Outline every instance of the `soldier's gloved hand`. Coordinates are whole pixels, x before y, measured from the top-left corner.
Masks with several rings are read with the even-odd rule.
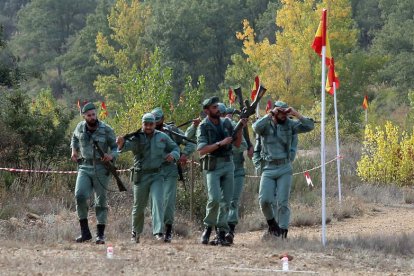
[[[170,163],[174,161],[174,157],[170,154],[168,154],[165,158],[166,161]]]
[[[231,137],[226,137],[226,138],[221,141],[220,140],[220,145],[222,146],[231,144],[233,142],[233,138]]]
[[[102,161],[107,162],[112,160],[113,159],[112,155],[108,154],[105,153],[103,159],[102,157]]]
[[[71,159],[72,161],[77,162],[78,162],[79,157],[77,151],[75,150],[72,151]]]
[[[187,162],[188,159],[186,155],[184,154],[182,154],[179,159],[178,162],[183,166],[185,166]]]
[[[125,141],[124,137],[120,136],[119,135],[116,139],[116,144],[117,144],[119,149],[121,149],[123,146],[125,142]]]

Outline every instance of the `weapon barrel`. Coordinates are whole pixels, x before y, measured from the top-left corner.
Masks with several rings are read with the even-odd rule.
[[[108,162],[104,162],[104,164],[107,169],[114,177],[116,181],[119,191],[127,191],[127,190],[121,179],[120,179],[115,167],[110,161]],[[99,155],[103,158],[105,153],[99,145],[97,141],[93,141],[95,147]]]

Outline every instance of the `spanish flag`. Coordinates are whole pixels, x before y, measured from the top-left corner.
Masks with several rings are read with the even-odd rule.
[[[327,25],[327,10],[323,8],[321,20],[318,27],[314,40],[312,44],[312,47],[317,54],[321,57],[322,55],[322,47],[326,45],[326,64],[329,65],[331,61],[332,57],[329,40],[328,38]]]
[[[332,58],[329,67],[327,79],[325,88],[328,93],[332,95],[334,94],[333,82],[334,84],[335,82],[336,89],[338,89],[340,84],[339,81],[339,79],[335,71],[334,60],[334,58]]]
[[[366,94],[364,97],[364,99],[362,105],[363,109],[366,110],[368,109],[368,98]]]

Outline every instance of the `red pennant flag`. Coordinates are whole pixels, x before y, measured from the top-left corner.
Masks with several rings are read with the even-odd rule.
[[[333,82],[334,84],[335,82],[336,89],[338,89],[340,84],[339,81],[339,79],[335,71],[334,62],[334,60],[333,57],[329,66],[329,69],[325,88],[328,93],[332,95],[334,94]]]
[[[236,95],[234,94],[232,89],[230,88],[228,92],[229,100],[230,105],[235,103],[236,97]]]
[[[252,89],[251,94],[251,101],[253,102],[255,100],[257,93],[258,89],[259,91],[260,81],[258,76],[256,76],[255,79]]]
[[[109,115],[108,114],[107,108],[105,102],[101,102],[101,106],[102,110],[100,116],[103,120],[105,118]]]
[[[270,100],[268,100],[266,107],[266,113],[267,113],[271,110],[272,106],[272,101]]]
[[[306,181],[308,185],[309,186],[313,187],[314,186],[310,177],[310,175],[308,171],[307,170],[304,174]]]
[[[312,44],[312,47],[317,54],[321,57],[322,55],[322,47],[326,45],[326,64],[329,65],[332,58],[328,36],[327,27],[327,11],[328,10],[324,9],[322,11],[322,15],[321,20],[318,26],[317,32],[316,32],[314,40]]]
[[[362,105],[363,109],[366,110],[368,109],[368,98],[366,94],[364,97],[364,99]]]

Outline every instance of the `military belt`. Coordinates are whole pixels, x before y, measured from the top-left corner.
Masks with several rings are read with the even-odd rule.
[[[147,174],[159,173],[161,170],[161,168],[155,168],[151,169],[144,169],[140,170],[140,173]]]
[[[96,165],[105,163],[100,159],[82,159],[81,162],[82,165],[92,165],[96,164]]]
[[[231,161],[231,157],[229,156],[224,156],[222,157],[216,157],[217,161],[230,162]]]
[[[271,165],[279,165],[286,164],[290,162],[290,160],[286,158],[282,158],[284,159],[274,159],[270,161],[268,161],[268,164]]]

